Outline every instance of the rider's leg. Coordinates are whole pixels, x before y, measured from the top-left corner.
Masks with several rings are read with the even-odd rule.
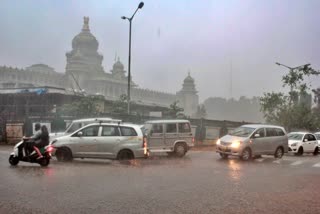
[[[42,158],[43,157],[39,149],[40,148],[38,148],[35,146],[33,146],[34,149],[37,153],[39,157],[37,158]]]

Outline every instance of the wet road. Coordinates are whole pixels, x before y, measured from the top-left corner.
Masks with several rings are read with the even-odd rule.
[[[21,163],[16,167],[10,167],[8,161],[9,148],[0,146],[0,213],[159,213],[305,213],[320,213],[320,157],[315,157],[308,155],[302,157],[288,156],[279,161],[267,156],[246,163],[235,158],[227,160],[220,159],[218,155],[211,151],[191,151],[182,159],[160,157],[121,163],[117,161],[97,160],[76,160],[71,163],[59,163],[53,160],[48,168],[42,168],[35,164]]]

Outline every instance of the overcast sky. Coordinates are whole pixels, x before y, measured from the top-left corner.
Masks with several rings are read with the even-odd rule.
[[[309,63],[318,70],[320,69],[320,1],[316,0],[303,1],[299,0],[240,0],[236,1],[226,0],[145,0],[143,9],[137,12],[133,22],[132,41],[132,73],[133,79],[140,87],[173,93],[181,89],[181,85],[189,70],[196,82],[196,86],[202,101],[209,97],[219,96],[223,97],[258,96],[266,91],[279,90],[281,86],[281,76],[286,70],[275,65],[276,61],[292,66]],[[129,25],[127,21],[120,19],[121,15],[130,16],[141,1],[131,0],[92,0],[88,1],[70,0],[2,0],[0,11],[0,65],[4,65],[23,68],[36,63],[43,63],[53,67],[58,72],[65,72],[66,59],[65,53],[71,50],[71,41],[81,30],[84,16],[90,16],[90,29],[99,42],[99,52],[104,55],[103,65],[106,72],[111,70],[116,53],[127,68],[128,50],[128,31]],[[320,78],[311,80],[314,85],[320,85]],[[232,91],[231,88],[231,69],[232,73]]]

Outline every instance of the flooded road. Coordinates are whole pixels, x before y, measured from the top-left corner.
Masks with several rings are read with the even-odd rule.
[[[308,155],[302,157],[286,156],[280,161],[267,156],[248,162],[244,162],[236,158],[222,160],[214,151],[191,151],[184,158],[178,159],[164,156],[123,162],[105,160],[79,159],[69,163],[61,163],[53,160],[48,168],[42,168],[38,165],[20,162],[18,166],[12,168],[7,161],[11,147],[0,147],[0,213],[159,213],[317,213],[320,209],[320,157],[315,157]]]

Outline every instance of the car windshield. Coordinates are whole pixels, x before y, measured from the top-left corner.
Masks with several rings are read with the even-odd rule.
[[[295,133],[289,133],[288,135],[288,139],[291,140],[302,140],[303,136],[303,134]]]
[[[255,129],[256,128],[246,127],[240,127],[236,129],[229,134],[233,136],[243,137],[247,137],[252,134],[252,133]]]

